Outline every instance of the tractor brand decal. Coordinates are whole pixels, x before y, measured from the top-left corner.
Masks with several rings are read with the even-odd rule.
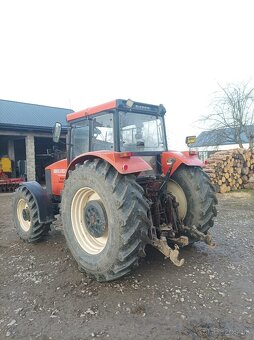
[[[140,105],[139,104],[135,104],[134,107],[135,108],[139,110],[151,111],[150,110],[152,109],[148,106]]]
[[[66,169],[54,169],[53,172],[55,174],[66,174]]]

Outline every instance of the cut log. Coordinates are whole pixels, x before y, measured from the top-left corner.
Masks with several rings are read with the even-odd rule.
[[[246,186],[251,187],[253,186],[248,183],[254,183],[254,150],[240,149],[231,149],[233,150],[221,151],[216,152],[212,155],[211,155],[207,161],[207,166],[204,170],[210,177],[212,182],[217,185],[219,192],[223,193],[227,192],[231,190],[236,190]]]

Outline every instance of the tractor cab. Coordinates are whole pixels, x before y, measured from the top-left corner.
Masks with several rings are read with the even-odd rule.
[[[167,150],[167,145],[164,120],[165,108],[161,105],[158,106],[140,103],[129,100],[116,100],[93,108],[70,114],[67,116],[67,120],[70,125],[68,161],[71,161],[78,156],[87,152],[100,151],[123,152],[129,152],[140,155],[149,155],[162,152]]]

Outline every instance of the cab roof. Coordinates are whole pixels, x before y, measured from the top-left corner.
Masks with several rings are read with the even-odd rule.
[[[142,113],[161,115],[164,115],[166,111],[163,105],[154,105],[143,103],[131,101],[130,99],[126,100],[121,99],[117,99],[100,105],[85,109],[77,112],[71,113],[67,115],[67,122],[70,122],[74,120],[80,119],[84,117],[94,115],[101,112],[109,110],[119,109],[120,110],[132,112],[132,111]]]

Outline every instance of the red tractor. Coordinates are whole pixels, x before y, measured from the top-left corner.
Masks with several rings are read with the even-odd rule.
[[[159,250],[175,264],[180,267],[185,260],[178,260],[179,248],[198,241],[203,241],[212,246],[213,242],[208,231],[213,225],[217,202],[213,186],[208,177],[202,170],[203,163],[193,154],[168,151],[164,119],[166,110],[163,105],[153,105],[125,100],[115,100],[105,104],[66,115],[69,125],[67,145],[67,158],[46,167],[46,190],[36,182],[23,183],[16,191],[14,203],[15,226],[21,239],[28,242],[37,242],[50,230],[50,224],[54,221],[57,214],[61,213],[64,232],[69,248],[78,264],[79,268],[100,281],[109,281],[124,276],[137,264],[140,257],[145,256],[145,246],[150,243]],[[56,123],[53,139],[58,142],[61,130],[61,125]]]

